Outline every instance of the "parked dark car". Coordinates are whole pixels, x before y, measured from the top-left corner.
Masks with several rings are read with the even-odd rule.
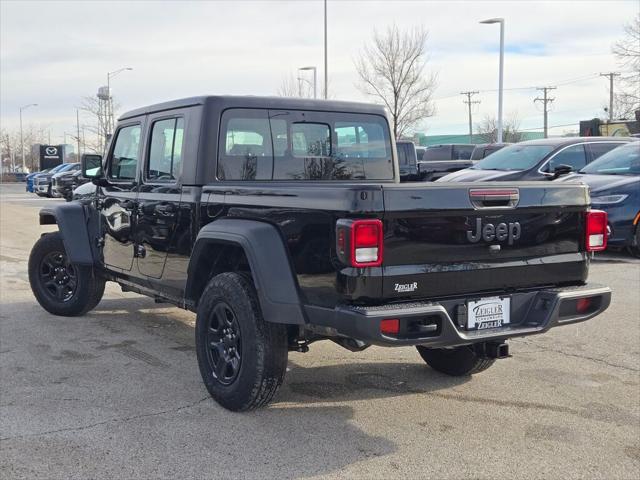
[[[400,141],[396,141],[396,146],[399,169],[400,179],[402,182],[413,181],[417,181],[422,180],[418,168],[418,160],[417,149],[414,143],[411,141],[398,140]]]
[[[54,193],[52,187],[52,177],[56,174],[72,170],[77,171],[80,169],[80,163],[64,163],[46,173],[38,175],[34,177],[34,191],[38,196],[53,197]]]
[[[568,137],[533,140],[521,142],[504,148],[477,163],[471,167],[443,177],[438,181],[447,182],[510,181],[551,180],[563,174],[579,170],[605,153],[623,144],[635,140],[629,137]]]
[[[63,316],[82,316],[99,304],[108,280],[125,289],[196,312],[195,349],[202,379],[211,396],[230,410],[248,410],[267,405],[283,382],[289,351],[306,352],[314,342],[328,340],[357,352],[370,346],[413,347],[431,368],[448,375],[467,376],[489,369],[496,359],[509,357],[508,338],[547,333],[549,329],[587,320],[609,308],[611,292],[607,286],[586,283],[592,252],[606,248],[606,213],[590,210],[586,185],[549,183],[477,186],[429,183],[399,183],[397,159],[388,118],[383,106],[358,103],[270,97],[207,96],[172,101],[127,112],[119,120],[103,162],[100,155],[83,155],[83,175],[96,187],[92,202],[54,203],[40,210],[40,224],[59,227],[39,237],[29,257],[29,281],[37,302],[50,313]]]
[[[483,159],[489,155],[511,144],[512,143],[488,143],[484,144],[479,144],[474,147],[470,160],[474,161],[478,161]]]
[[[34,192],[33,186],[34,184],[34,179],[37,175],[44,174],[48,173],[51,169],[44,169],[46,170],[31,173],[31,174],[27,175],[26,180],[26,191],[32,193]]]
[[[68,201],[72,200],[74,189],[90,181],[88,179],[82,176],[82,172],[79,170],[75,171],[71,170],[52,176],[52,187],[55,192],[55,196],[61,197]]]
[[[575,174],[558,179],[561,182],[584,182],[590,187],[591,203],[594,208],[606,211],[608,215],[609,236],[607,244],[615,248],[627,247],[636,256],[640,256],[640,142],[636,141],[617,148],[607,153]]]
[[[473,144],[443,144],[428,146],[425,150],[421,158],[418,159],[418,168],[422,180],[429,181],[434,181],[446,175],[470,167],[475,163],[470,159],[474,148]]]

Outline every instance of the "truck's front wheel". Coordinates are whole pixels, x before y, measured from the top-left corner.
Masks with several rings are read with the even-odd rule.
[[[286,326],[267,322],[262,317],[255,289],[249,279],[238,273],[228,272],[217,275],[209,282],[199,301],[196,323],[196,349],[199,367],[205,386],[213,398],[222,406],[233,411],[251,410],[265,405],[271,401],[282,382],[286,371],[288,351]]]
[[[453,376],[462,376],[475,374],[485,370],[491,366],[495,360],[487,357],[482,354],[481,350],[472,345],[467,345],[449,349],[429,348],[420,345],[416,347],[420,355],[427,364],[435,370]]]
[[[95,307],[102,298],[105,287],[105,280],[97,275],[91,266],[73,264],[67,254],[60,232],[54,232],[43,235],[36,243],[32,249],[29,259],[28,269],[31,288],[38,302],[44,309],[53,314],[63,316],[71,316],[82,315]]]

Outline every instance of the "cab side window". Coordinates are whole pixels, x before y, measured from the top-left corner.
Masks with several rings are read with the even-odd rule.
[[[137,166],[139,158],[141,127],[140,125],[132,125],[121,128],[117,133],[114,147],[109,166],[109,178],[116,180],[134,181],[136,177]]]
[[[273,158],[273,147],[271,130],[266,110],[236,109],[229,109],[222,114],[222,121],[221,136],[219,142],[219,157],[217,171],[218,178],[222,180],[270,180],[272,176]],[[278,137],[274,142],[278,151],[284,147]]]
[[[180,117],[160,120],[153,124],[150,142],[149,156],[146,173],[146,179],[155,182],[168,182],[176,180],[181,172],[183,139],[184,129],[184,119]]]

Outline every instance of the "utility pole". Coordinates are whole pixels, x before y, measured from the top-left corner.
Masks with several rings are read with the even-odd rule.
[[[469,132],[469,143],[473,143],[472,117],[472,105],[481,103],[479,100],[472,101],[471,99],[473,95],[480,93],[477,91],[467,91],[465,92],[461,92],[461,95],[464,95],[468,98],[462,102],[468,105],[468,110]]]
[[[548,138],[548,104],[553,102],[556,99],[548,97],[548,91],[556,89],[558,87],[552,87],[538,87],[537,90],[543,91],[543,98],[538,97],[534,99],[534,103],[539,101],[543,103],[544,119],[544,138]]]
[[[79,163],[81,157],[79,156],[81,155],[80,150],[81,141],[80,138],[80,130],[79,115],[79,111],[80,110],[76,109],[77,125],[77,152],[76,159]]]
[[[601,73],[600,76],[605,77],[609,77],[610,85],[610,89],[609,87],[610,92],[609,111],[609,119],[611,122],[614,118],[614,111],[613,107],[614,101],[614,77],[621,75],[617,72],[611,72],[609,73]]]
[[[327,40],[327,0],[324,0],[324,99],[328,99],[328,61]]]

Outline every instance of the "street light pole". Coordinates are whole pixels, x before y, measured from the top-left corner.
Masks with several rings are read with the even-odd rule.
[[[498,143],[502,143],[503,139],[503,85],[504,63],[504,32],[505,22],[504,18],[494,18],[490,19],[484,20],[479,23],[486,24],[491,24],[500,23],[500,42],[499,77],[499,87],[498,91],[499,95],[498,101],[497,140]]]
[[[324,99],[328,99],[328,53],[327,44],[328,46],[327,39],[327,0],[324,0],[324,90]]]
[[[131,67],[124,67],[107,73],[107,91],[108,95],[107,110],[107,117],[108,121],[107,124],[108,130],[108,134],[113,133],[114,126],[113,111],[113,101],[110,89],[110,79],[115,76],[124,71],[130,71],[134,69]]]
[[[21,154],[22,170],[24,173],[25,169],[24,145],[23,134],[23,128],[22,111],[28,108],[33,106],[37,106],[39,104],[32,103],[34,104],[29,104],[22,106],[19,108],[20,118],[20,146]]]
[[[316,99],[317,97],[317,68],[314,66],[309,66],[305,67],[302,67],[297,70],[302,71],[309,71],[309,70],[313,71],[313,94],[314,94],[313,98]],[[299,82],[302,79],[298,78]]]

